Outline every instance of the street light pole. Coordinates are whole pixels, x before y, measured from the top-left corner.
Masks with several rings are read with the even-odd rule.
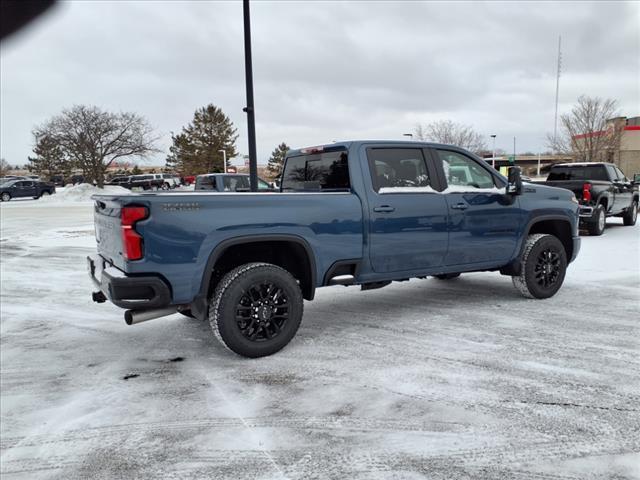
[[[490,135],[493,140],[492,162],[492,168],[496,169],[495,168],[495,160],[496,150],[495,146],[496,138],[496,134],[491,134],[493,135]]]
[[[256,193],[258,184],[257,169],[257,163],[255,123],[253,87],[252,60],[251,49],[250,14],[249,0],[243,0],[244,32],[245,62],[246,90],[246,95],[247,105],[243,110],[247,113],[248,127],[250,190]]]
[[[223,170],[225,174],[227,173],[226,156],[226,151],[222,149],[217,152],[221,152],[223,155]]]

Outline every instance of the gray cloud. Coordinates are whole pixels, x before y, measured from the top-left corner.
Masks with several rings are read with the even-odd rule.
[[[520,151],[544,149],[544,135],[553,128],[557,35],[563,35],[563,76],[561,80],[561,110],[567,110],[580,94],[618,98],[623,115],[640,115],[640,7],[638,3],[592,2],[517,3],[417,2],[253,2],[252,7],[253,48],[259,161],[265,161],[273,147],[282,141],[299,146],[352,138],[400,138],[417,123],[446,117],[473,125],[481,134],[498,134],[498,146],[509,150],[516,135]],[[95,104],[107,109],[136,111],[146,116],[163,136],[162,147],[168,148],[170,131],[177,131],[190,120],[195,109],[212,101],[230,116],[239,130],[238,150],[246,152],[243,45],[241,3],[141,1],[137,2],[65,2],[27,31],[5,41],[0,48],[1,155],[11,163],[24,163],[31,150],[31,128],[66,107],[79,103]],[[165,157],[159,154],[151,163],[162,164]]]

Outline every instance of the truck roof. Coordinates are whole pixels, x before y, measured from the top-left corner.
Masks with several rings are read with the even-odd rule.
[[[287,155],[305,153],[304,150],[319,149],[325,149],[348,148],[361,145],[392,145],[418,147],[427,147],[455,149],[465,151],[465,150],[457,146],[431,142],[418,140],[351,140],[342,141],[326,144],[322,144],[295,149],[291,149]]]
[[[553,164],[552,168],[557,166],[560,167],[583,166],[587,166],[606,165],[610,165],[614,166],[614,164],[609,162],[572,162],[570,163],[565,163]]]

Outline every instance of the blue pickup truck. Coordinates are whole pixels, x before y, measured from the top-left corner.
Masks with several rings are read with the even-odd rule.
[[[351,141],[290,151],[285,161],[279,192],[268,195],[257,193],[147,193],[94,196],[97,255],[88,258],[89,272],[97,288],[92,298],[99,303],[108,300],[125,310],[125,323],[133,324],[178,312],[210,322],[213,331],[224,345],[241,356],[258,357],[273,354],[287,345],[299,328],[303,311],[303,299],[313,300],[316,288],[335,285],[360,285],[363,290],[379,288],[396,281],[432,276],[447,281],[465,272],[495,271],[512,277],[515,287],[526,297],[543,299],[553,296],[563,283],[567,266],[579,252],[578,220],[579,206],[572,191],[522,182],[518,168],[512,168],[507,179],[471,153],[453,146],[413,142]]]

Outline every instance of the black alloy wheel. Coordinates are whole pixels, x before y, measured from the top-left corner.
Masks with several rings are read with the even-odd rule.
[[[561,262],[559,253],[549,248],[540,252],[538,255],[535,267],[535,282],[541,287],[547,289],[554,285],[558,280],[560,276]]]
[[[282,288],[270,282],[263,282],[251,285],[240,298],[236,306],[236,321],[242,335],[249,340],[255,342],[261,342],[273,339],[281,333],[288,319],[289,313],[288,299]]]

